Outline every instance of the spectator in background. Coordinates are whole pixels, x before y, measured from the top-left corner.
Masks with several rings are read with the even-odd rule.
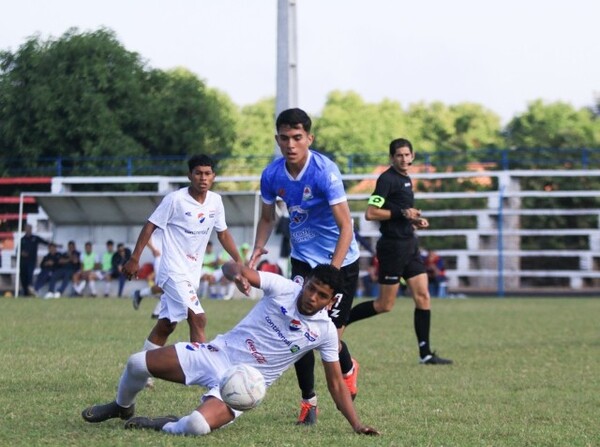
[[[113,267],[112,264],[112,260],[115,253],[114,248],[114,243],[111,239],[106,242],[106,250],[103,254],[101,260],[101,270],[100,275],[105,284],[104,297],[108,297],[110,294],[111,285],[113,277],[112,274]]]
[[[58,298],[63,295],[70,283],[75,273],[79,271],[81,267],[80,256],[80,252],[76,249],[76,245],[74,241],[69,241],[67,245],[67,250],[59,255],[58,264],[53,276],[57,284],[59,280],[61,280],[61,284],[58,290],[54,292],[53,298]]]
[[[29,224],[25,224],[25,233],[20,242],[20,258],[19,262],[20,278],[22,289],[22,294],[26,296],[35,295],[35,289],[33,286],[33,279],[34,273],[37,263],[38,247],[40,243],[48,246],[50,242],[32,233],[32,226]]]
[[[429,288],[429,292],[432,297],[436,297],[443,298],[447,296],[447,278],[445,274],[445,264],[443,259],[433,250],[423,250],[422,254],[428,277]]]
[[[93,244],[89,241],[84,244],[84,253],[81,262],[81,269],[73,275],[73,289],[76,296],[82,296],[84,288],[88,285],[91,297],[97,297],[96,282],[100,277],[100,258],[93,250]]]
[[[39,296],[41,289],[48,283],[48,291],[43,298],[48,299],[55,298],[55,291],[56,280],[55,273],[59,265],[60,253],[58,253],[56,244],[50,243],[48,246],[48,252],[42,259],[40,266],[41,270],[35,282],[35,295]]]
[[[123,266],[128,260],[131,255],[131,250],[124,245],[124,243],[118,243],[116,252],[113,255],[111,261],[111,277],[118,280],[118,298],[122,297],[122,293],[124,288],[126,277],[123,271]]]

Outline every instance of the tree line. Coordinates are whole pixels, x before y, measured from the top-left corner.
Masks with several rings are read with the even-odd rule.
[[[143,160],[148,157],[179,157],[198,152],[209,153],[219,159],[238,160],[238,164],[224,163],[220,171],[236,173],[241,165],[255,169],[258,173],[274,153],[274,98],[267,98],[240,108],[224,93],[207,86],[203,80],[184,68],[160,70],[148,66],[141,55],[127,50],[117,39],[113,31],[105,28],[83,33],[73,27],[57,39],[42,40],[39,36],[30,37],[14,52],[0,50],[0,154],[0,175],[11,175],[11,167],[17,163],[20,169],[34,168],[44,160],[62,158],[67,167],[76,157],[89,165],[76,167],[93,173],[99,163],[105,170],[128,156]],[[374,160],[385,163],[389,140],[402,136],[409,138],[421,154],[457,153],[467,156],[480,150],[548,148],[544,156],[551,158],[553,149],[600,148],[600,97],[589,107],[577,109],[565,102],[546,103],[541,100],[532,101],[525,112],[512,118],[505,127],[496,113],[477,103],[444,104],[440,102],[410,104],[405,107],[397,101],[385,100],[378,103],[367,103],[354,91],[334,91],[329,94],[321,113],[314,116],[315,147],[335,159],[343,170],[354,163],[368,165]]]

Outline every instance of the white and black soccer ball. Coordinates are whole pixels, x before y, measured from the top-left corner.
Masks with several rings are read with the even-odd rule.
[[[222,400],[230,407],[239,411],[247,411],[259,405],[263,399],[266,393],[266,385],[263,375],[255,368],[249,365],[243,364],[239,364],[228,369],[221,378],[220,385],[220,392]]]

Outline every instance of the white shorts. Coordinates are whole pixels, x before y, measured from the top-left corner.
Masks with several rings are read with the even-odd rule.
[[[169,278],[161,287],[163,291],[161,298],[161,306],[159,314],[159,319],[167,318],[172,322],[177,323],[187,319],[188,309],[190,309],[196,314],[205,313],[195,288],[190,282],[185,280],[177,282]]]
[[[185,384],[189,386],[196,385],[210,388],[203,396],[201,400],[203,401],[210,397],[214,397],[222,401],[219,386],[220,378],[227,369],[232,366],[226,353],[221,349],[209,343],[185,342],[179,342],[174,345],[176,350],[179,362],[185,377]],[[231,409],[236,417],[240,416],[243,412]]]

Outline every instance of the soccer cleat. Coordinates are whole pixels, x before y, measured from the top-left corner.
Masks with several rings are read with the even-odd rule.
[[[142,299],[143,298],[140,293],[140,290],[135,290],[132,296],[132,300],[133,308],[136,310],[138,310]]]
[[[446,365],[451,364],[454,362],[452,360],[443,358],[437,356],[435,352],[432,353],[420,359],[420,363],[422,364],[429,365]]]
[[[350,392],[352,400],[354,400],[357,394],[358,390],[357,383],[357,379],[360,366],[358,362],[352,357],[353,368],[350,374],[344,376],[344,381],[347,387]]]
[[[300,414],[296,423],[296,425],[316,425],[317,421],[318,410],[317,405],[313,405],[310,400],[306,400],[302,399],[301,406]]]
[[[101,422],[113,418],[119,418],[125,420],[129,419],[135,414],[135,405],[131,405],[129,408],[122,407],[114,401],[107,404],[101,405],[97,405],[86,408],[82,413],[82,417],[88,422],[93,423]]]
[[[53,299],[54,297],[54,293],[50,291],[49,291],[44,295],[44,299]]]
[[[163,417],[158,417],[154,418],[146,417],[134,417],[130,419],[125,423],[124,428],[127,429],[152,429],[157,431],[161,431],[164,426],[169,422],[176,422],[180,419],[175,416],[165,416]]]

